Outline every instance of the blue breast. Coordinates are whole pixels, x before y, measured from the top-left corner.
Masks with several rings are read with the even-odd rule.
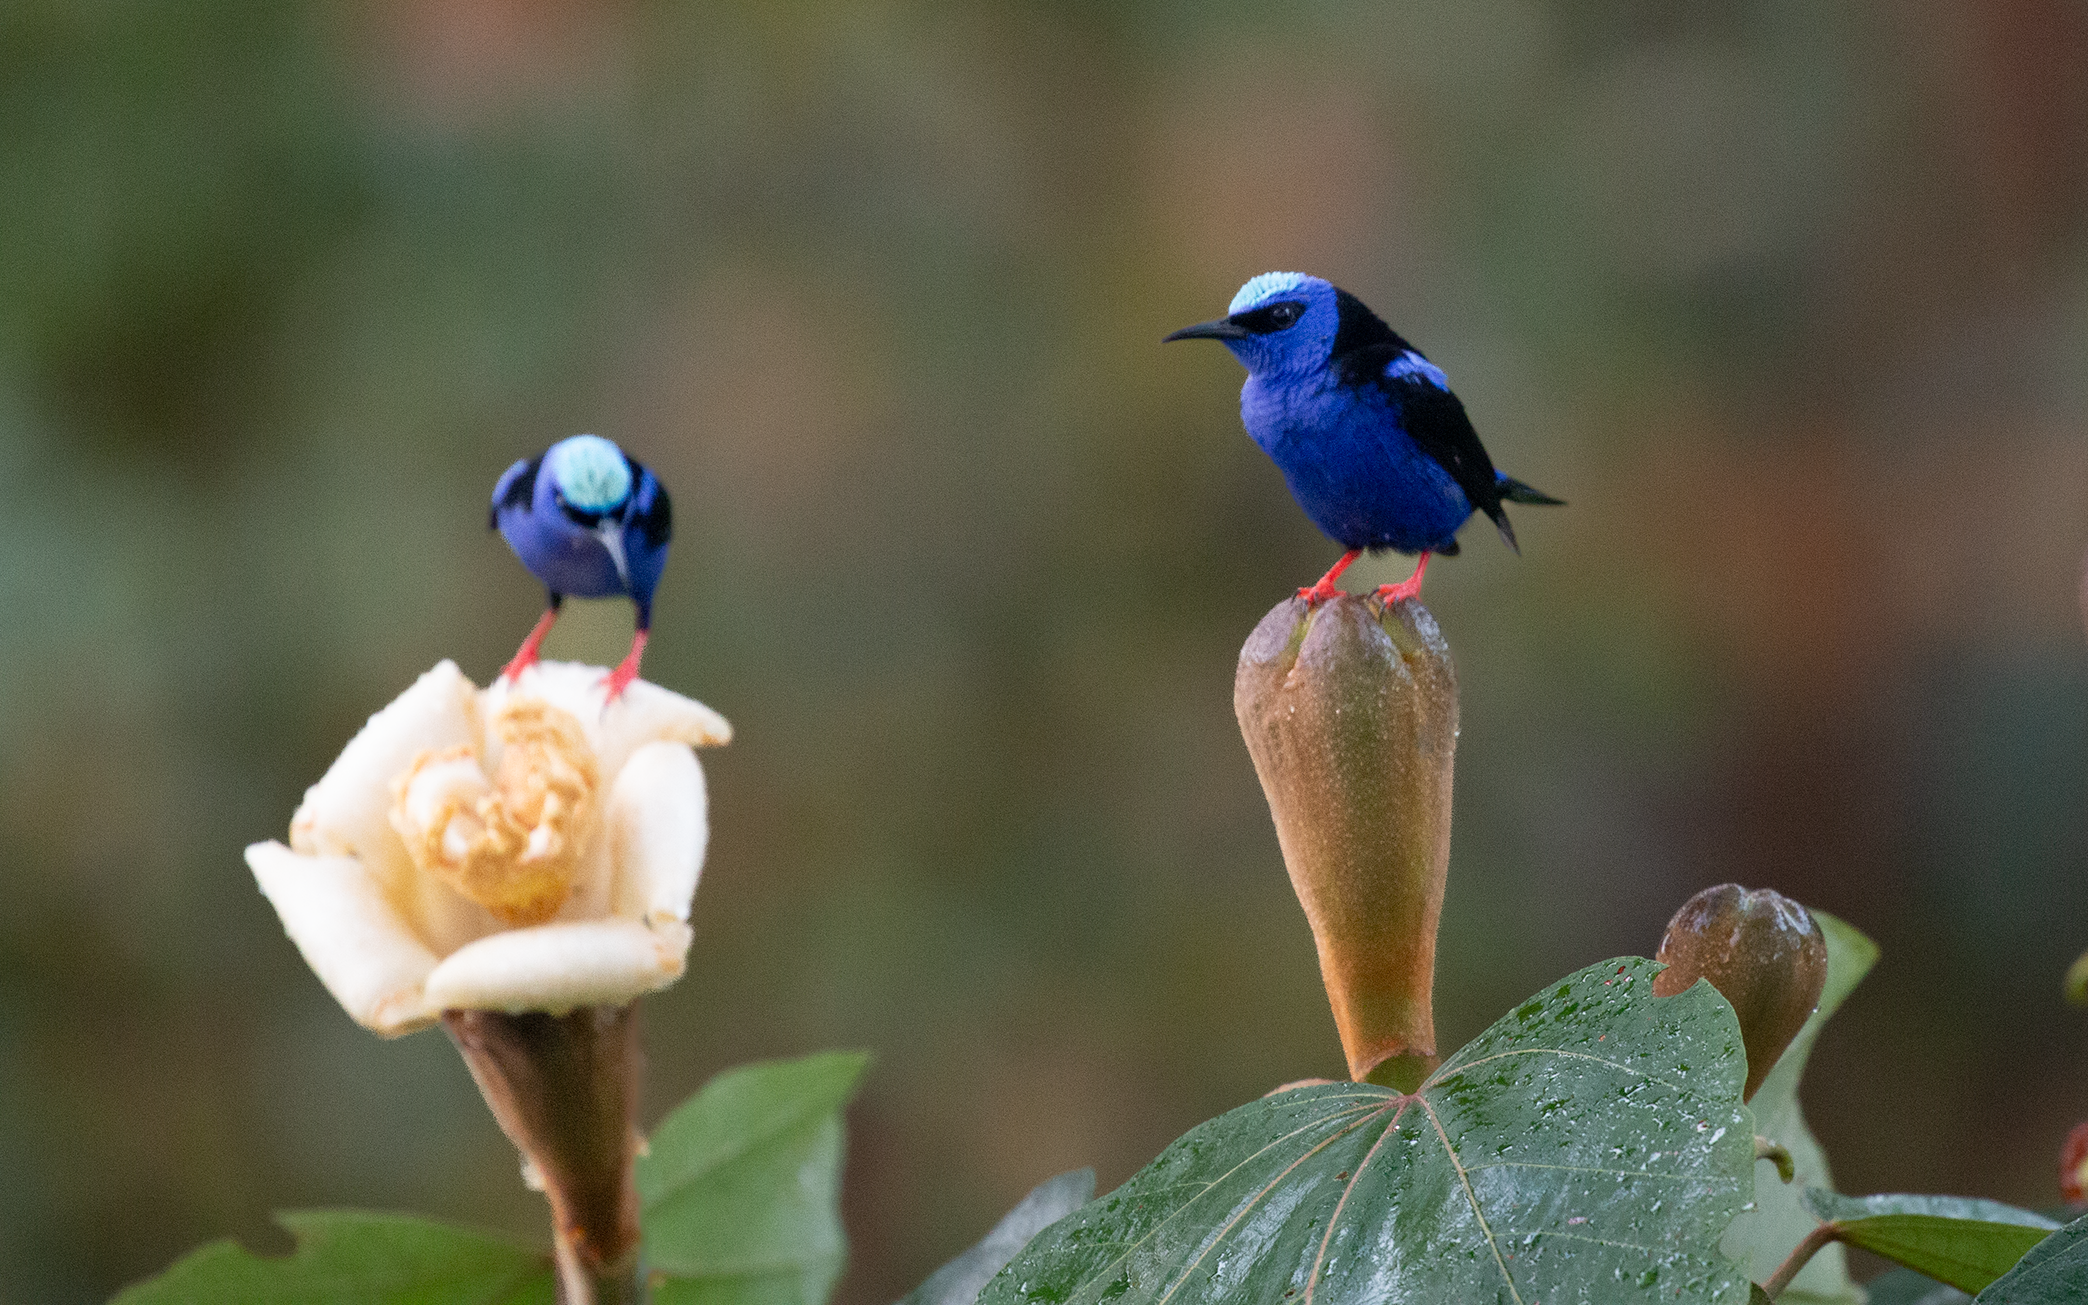
[[[529,507],[501,507],[496,518],[499,531],[528,569],[552,591],[576,597],[593,598],[627,595],[630,591],[617,570],[612,555],[595,534],[571,520],[559,507],[548,474],[540,475]]]
[[[1390,549],[1411,553],[1446,546],[1472,512],[1472,505],[1447,471],[1420,448],[1403,427],[1395,404],[1381,389],[1344,386],[1324,373],[1310,382],[1251,376],[1242,392],[1242,420],[1250,434],[1280,468],[1294,498],[1323,531],[1347,549]]]

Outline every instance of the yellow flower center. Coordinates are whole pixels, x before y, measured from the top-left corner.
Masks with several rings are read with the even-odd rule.
[[[540,924],[553,917],[569,896],[596,831],[598,768],[579,722],[571,714],[540,700],[528,699],[507,702],[491,724],[505,748],[490,782],[470,745],[421,753],[394,783],[390,819],[415,865],[484,907],[510,927]]]

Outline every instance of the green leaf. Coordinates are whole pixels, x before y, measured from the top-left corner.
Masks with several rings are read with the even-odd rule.
[[[1909,1269],[1896,1268],[1864,1284],[1868,1305],[1971,1305],[1973,1297],[1957,1289]]]
[[[1411,1097],[1369,1084],[1331,1084],[1281,1091],[1194,1128],[1127,1184],[1043,1232],[980,1294],[980,1305],[1061,1305],[1241,1302],[1348,1305],[1657,1300],[1745,1305],[1751,1288],[1741,1265],[1719,1254],[1716,1241],[1752,1191],[1754,1122],[1739,1098],[1746,1064],[1733,1010],[1707,982],[1669,999],[1650,995],[1655,963],[1634,957],[1585,968],[1520,1006],[1447,1061]]]
[[[1093,1169],[1081,1169],[1056,1176],[1035,1188],[977,1244],[940,1268],[904,1299],[899,1305],[973,1305],[981,1289],[1040,1231],[1079,1208],[1094,1196],[1095,1178]]]
[[[548,1257],[482,1233],[396,1214],[349,1211],[302,1211],[277,1213],[275,1220],[295,1238],[295,1251],[284,1257],[256,1256],[227,1239],[198,1248],[157,1277],[124,1290],[111,1305],[552,1305],[554,1290]]]
[[[1834,1224],[1843,1240],[1965,1291],[1978,1292],[2010,1270],[2030,1250],[2060,1226],[2054,1221],[2029,1211],[1988,1200],[1961,1197],[1890,1194],[1851,1198],[1814,1188],[1805,1193],[1806,1203],[1820,1218]]]
[[[2027,1252],[2013,1268],[1979,1293],[1978,1305],[2060,1305],[2088,1300],[2088,1216],[2069,1223]]]
[[[655,1275],[655,1305],[822,1305],[843,1268],[846,1244],[837,1206],[843,1136],[841,1110],[853,1095],[869,1058],[861,1053],[827,1053],[790,1061],[766,1062],[723,1071],[659,1125],[637,1167],[646,1262]]]
[[[1817,1007],[1750,1102],[1758,1132],[1786,1147],[1793,1161],[1796,1179],[1789,1185],[1783,1184],[1767,1159],[1756,1168],[1754,1208],[1736,1218],[1721,1243],[1722,1251],[1748,1265],[1751,1278],[1765,1281],[1813,1229],[1817,1221],[1805,1208],[1801,1198],[1807,1186],[1832,1190],[1833,1180],[1823,1151],[1805,1123],[1797,1098],[1800,1079],[1823,1026],[1877,961],[1878,946],[1851,926],[1826,912],[1813,910],[1829,948],[1828,976]],[[1786,1305],[1860,1305],[1865,1296],[1848,1277],[1845,1254],[1838,1245],[1828,1245],[1811,1259],[1779,1299]]]

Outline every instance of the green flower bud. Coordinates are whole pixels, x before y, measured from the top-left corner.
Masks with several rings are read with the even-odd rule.
[[[1243,646],[1235,681],[1235,712],[1270,806],[1289,876],[1315,936],[1322,974],[1353,1078],[1411,1091],[1437,1063],[1432,1013],[1434,953],[1449,853],[1452,767],[1458,728],[1458,697],[1448,648],[1428,610],[1411,599],[1386,608],[1370,599],[1345,595],[1314,605],[1287,599],[1265,617]]]
[[[1655,958],[1669,966],[1654,981],[1655,996],[1671,996],[1688,989],[1699,977],[1708,979],[1735,1009],[1749,1065],[1742,1099],[1750,1100],[1817,1005],[1827,977],[1828,956],[1824,935],[1810,913],[1800,904],[1770,889],[1750,891],[1730,882],[1700,891],[1672,917]]]

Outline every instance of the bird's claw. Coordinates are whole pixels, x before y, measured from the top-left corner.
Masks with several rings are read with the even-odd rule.
[[[1297,598],[1312,606],[1327,601],[1345,592],[1336,585],[1323,581],[1312,586],[1302,587],[1297,590]]]
[[[642,630],[634,634],[631,650],[619,665],[607,675],[605,687],[604,709],[617,700],[629,685],[639,677],[640,666],[647,639],[647,632]]]
[[[606,674],[604,707],[616,701],[628,687],[639,675],[638,666],[627,661]]]
[[[1421,587],[1419,576],[1398,583],[1382,585],[1375,590],[1375,597],[1387,608],[1399,602],[1418,599]]]

